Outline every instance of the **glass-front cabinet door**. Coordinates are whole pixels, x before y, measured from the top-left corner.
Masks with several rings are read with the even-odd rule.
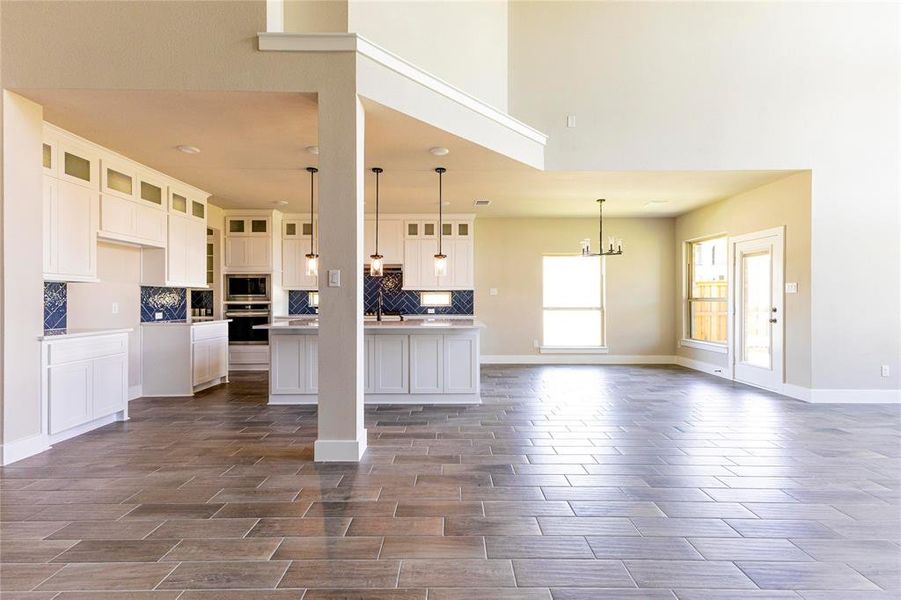
[[[60,179],[97,189],[99,166],[99,157],[87,147],[72,141],[61,139],[58,145],[58,159],[57,172]]]
[[[142,201],[157,208],[166,209],[166,202],[167,186],[162,180],[151,173],[138,171],[137,180],[137,197]]]
[[[136,195],[136,174],[134,166],[123,161],[119,161],[114,159],[103,159],[101,167],[101,192],[106,195],[112,195],[128,199],[133,199]]]

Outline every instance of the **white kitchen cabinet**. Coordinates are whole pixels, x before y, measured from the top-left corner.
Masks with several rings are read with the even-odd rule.
[[[43,182],[43,268],[45,280],[66,281],[96,281],[96,242],[98,227],[99,203],[98,193],[86,187],[45,175]]]
[[[195,323],[145,323],[142,327],[142,386],[145,396],[190,396],[197,391],[228,381],[229,366],[228,321],[203,321]]]
[[[439,335],[423,335],[410,335],[410,393],[417,394],[437,394],[444,392],[444,350],[443,337]]]
[[[270,394],[318,394],[318,336],[302,335],[292,335],[290,336],[274,336],[270,341],[271,350],[273,359],[270,366]]]
[[[369,335],[364,337],[364,393],[369,394],[374,391],[374,370],[375,348],[375,336]]]
[[[99,148],[82,141],[69,134],[65,134],[59,129],[59,134],[57,138],[57,165],[55,173],[60,180],[84,186],[96,191],[98,187],[99,171]]]
[[[282,229],[282,288],[289,290],[318,290],[318,277],[307,275],[306,270],[306,254],[310,252],[310,243],[313,230],[318,224],[308,218],[285,218]]]
[[[403,263],[404,269],[403,288],[409,290],[468,290],[474,288],[473,259],[474,253],[472,220],[449,220],[441,224],[442,235],[441,250],[448,258],[447,274],[439,278],[434,275],[434,257],[438,252],[438,223],[426,220],[406,220],[404,224],[404,250]]]
[[[118,196],[108,195],[101,195],[101,212],[99,236],[110,240],[143,246],[160,247],[165,247],[167,242],[167,215],[164,209],[152,206],[145,202],[126,199]]]
[[[450,394],[477,393],[479,389],[479,337],[473,334],[443,335],[443,378],[444,392]]]
[[[379,221],[379,252],[383,257],[383,265],[402,265],[404,254],[404,224],[402,220],[382,217]],[[368,266],[371,262],[370,256],[375,253],[375,218],[367,218],[364,222],[364,263]]]
[[[274,224],[280,227],[281,218],[278,212],[270,210],[268,214],[248,215],[225,215],[225,271],[232,273],[271,273],[277,260],[281,263],[281,240],[272,234]],[[273,244],[278,244],[277,250]]]
[[[133,200],[137,197],[137,165],[124,160],[104,157],[101,161],[101,194]]]
[[[127,420],[128,382],[128,333],[120,331],[89,336],[79,337],[64,336],[45,338],[42,342],[42,365],[44,373],[42,387],[42,399],[44,419],[43,429],[52,443],[77,435],[116,420]]]
[[[409,344],[410,337],[406,335],[375,335],[366,337],[373,338],[372,349],[372,393],[395,394],[405,394],[409,392]]]

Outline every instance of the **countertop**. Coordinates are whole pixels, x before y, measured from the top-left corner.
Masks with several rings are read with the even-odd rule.
[[[80,329],[61,329],[45,331],[43,335],[39,336],[37,340],[44,341],[49,341],[72,338],[98,336],[122,333],[127,333],[133,331],[131,328],[125,328],[105,329],[101,328],[95,329],[90,329],[86,328]]]
[[[391,321],[364,321],[364,329],[368,331],[433,331],[437,329],[444,330],[468,330],[484,328],[484,324],[474,319],[447,319],[436,318],[432,319],[417,319],[401,321],[397,320]],[[254,329],[266,329],[274,332],[285,331],[313,332],[318,330],[318,319],[302,318],[301,319],[285,320],[267,324],[254,326]]]
[[[142,322],[141,326],[199,326],[230,322],[232,319],[221,319],[217,320],[184,321],[158,321]]]

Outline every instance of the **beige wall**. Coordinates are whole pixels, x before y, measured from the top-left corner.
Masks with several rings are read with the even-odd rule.
[[[34,161],[41,153],[43,117],[41,106],[11,92],[3,91],[3,228],[0,232],[0,243],[3,247],[3,319],[0,325],[3,347],[3,446],[41,435],[40,375],[41,349],[38,338],[43,330],[42,237],[42,173],[40,168],[34,168]]]
[[[597,248],[597,219],[478,219],[475,225],[475,295],[476,315],[485,322],[481,349],[483,356],[525,356],[539,354],[532,341],[542,339],[542,256],[546,254],[578,253],[580,240],[590,236],[593,248]],[[607,341],[610,356],[670,356],[674,354],[674,298],[672,292],[674,281],[674,219],[610,219],[605,221],[605,232],[624,239],[625,255],[607,258]],[[498,288],[498,296],[489,295],[489,288]]]
[[[506,110],[508,103],[508,0],[438,0],[368,1],[350,0],[348,10],[348,31],[360,34],[371,41],[481,100],[502,110]]]
[[[69,328],[132,328],[129,337],[129,387],[141,385],[141,361],[140,293],[141,249],[134,247],[100,241],[98,245],[97,260],[99,283],[68,283],[68,306],[67,323]],[[118,314],[113,314],[113,303],[118,303]]]
[[[630,170],[811,169],[812,174],[811,353],[812,387],[819,389],[901,389],[901,261],[899,207],[899,21],[899,3],[695,2],[516,2],[509,4],[510,113],[551,136],[545,159],[549,170]],[[850,308],[847,290],[867,290],[867,311]],[[565,115],[576,115],[577,127],[565,128]],[[891,377],[880,377],[880,364],[891,365]]]
[[[811,284],[810,273],[811,222],[810,218],[811,192],[811,174],[805,171],[722,201],[708,205],[679,217],[675,221],[675,254],[678,258],[677,283],[675,287],[676,331],[680,337],[686,329],[683,282],[687,276],[682,258],[684,244],[689,240],[722,233],[734,236],[780,226],[785,226],[784,282],[798,282],[798,293],[784,295],[784,367],[784,378],[787,383],[810,388],[811,346]],[[687,358],[722,367],[727,367],[728,355],[687,347],[679,347],[676,353]]]
[[[322,33],[341,32],[347,32],[348,6],[347,0],[284,0],[284,21],[283,26],[285,32]]]

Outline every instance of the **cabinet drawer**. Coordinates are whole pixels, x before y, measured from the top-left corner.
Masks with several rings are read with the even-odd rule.
[[[224,322],[220,323],[205,325],[197,325],[192,327],[192,340],[196,341],[219,338],[226,338],[228,335],[228,324]]]
[[[83,339],[64,340],[49,343],[48,360],[50,365],[54,365],[123,353],[127,353],[127,334],[87,338]]]

